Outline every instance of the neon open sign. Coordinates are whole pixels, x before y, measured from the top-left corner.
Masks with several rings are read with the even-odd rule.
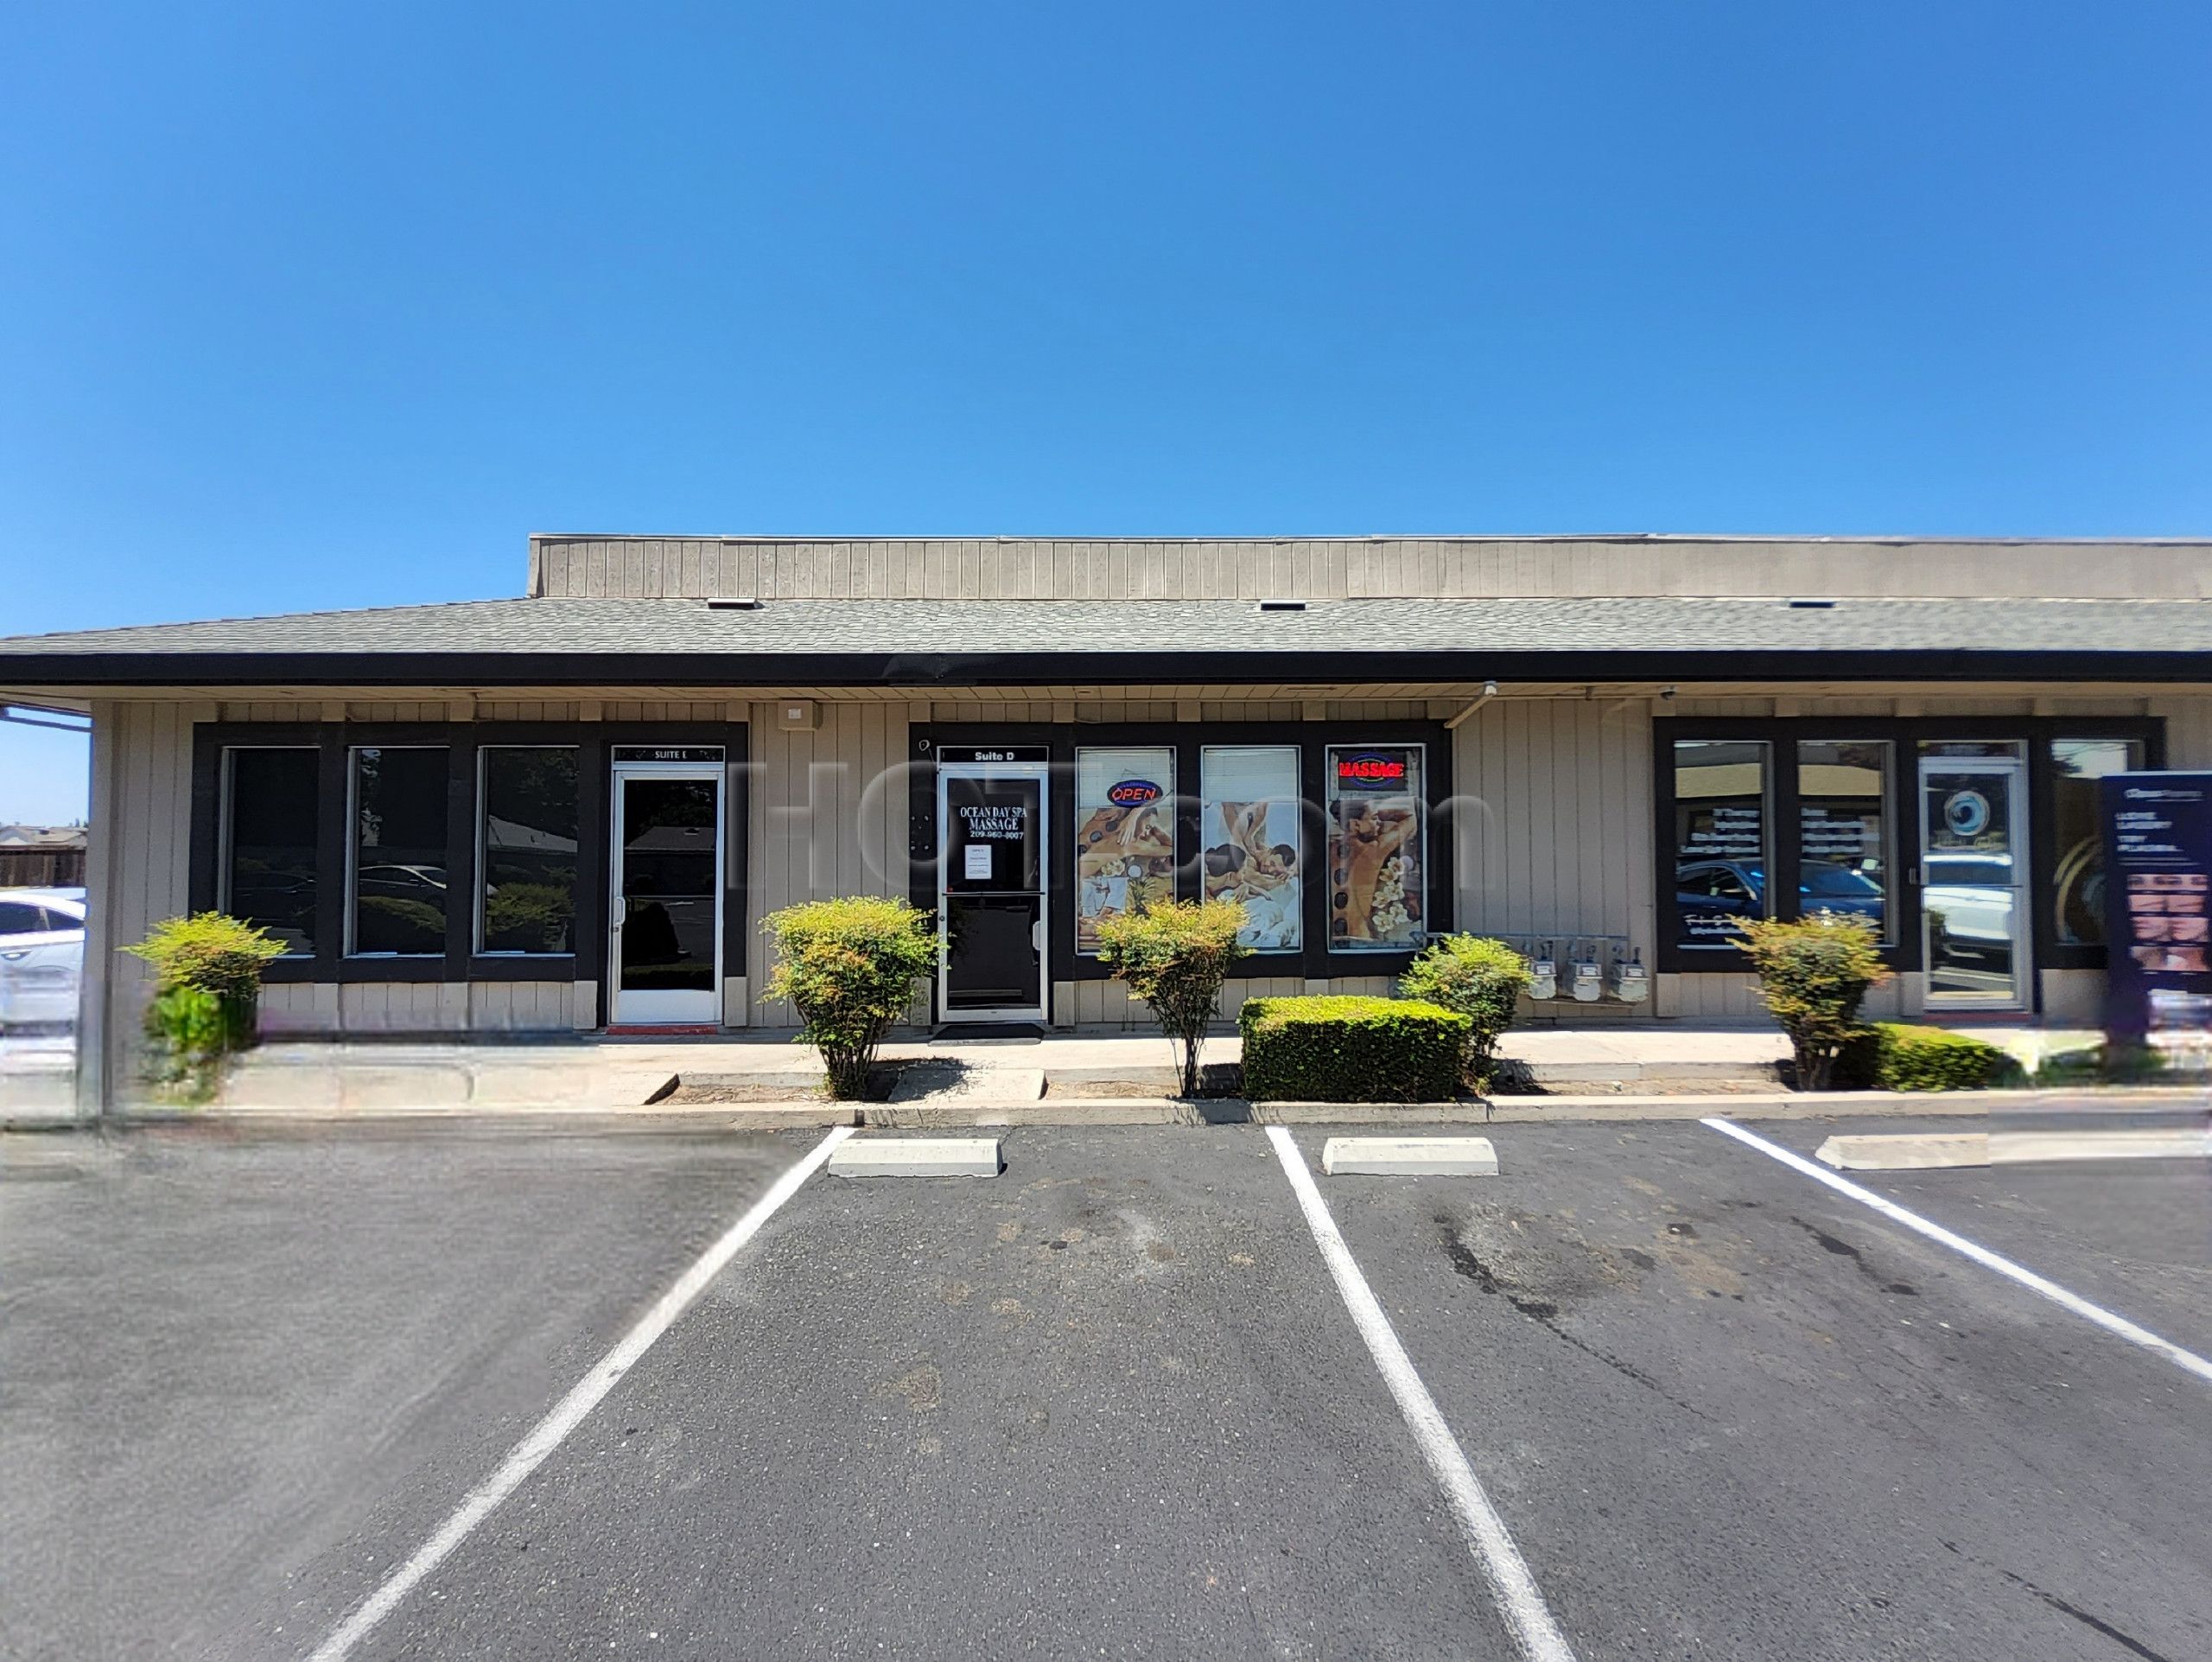
[[[1363,789],[1384,789],[1403,785],[1407,779],[1408,766],[1405,758],[1371,754],[1339,757],[1337,762],[1337,776],[1340,784]]]
[[[1135,806],[1150,803],[1160,799],[1163,793],[1161,787],[1154,782],[1140,780],[1128,780],[1112,784],[1107,793],[1110,804],[1122,806]]]

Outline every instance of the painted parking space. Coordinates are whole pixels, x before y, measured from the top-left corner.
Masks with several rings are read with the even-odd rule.
[[[0,1652],[27,1656],[299,1658],[375,1573],[410,1549],[785,1162],[798,1143],[791,1137],[611,1138],[397,1134],[244,1142],[212,1129],[117,1137],[0,1137],[0,1368],[9,1405],[0,1418]]]
[[[823,1184],[644,1361],[596,1417],[358,1653],[365,1657],[652,1653],[847,1656],[1124,1655],[1504,1657],[1514,1654],[1478,1570],[1339,1303],[1267,1142],[1257,1131],[1014,1132],[996,1182]]]
[[[2212,1474],[2200,1383],[1786,1168],[1693,1125],[1497,1127],[1503,1178],[1477,1184],[1395,1178],[1337,1179],[1325,1192],[1414,1362],[1507,1516],[1554,1608],[1586,1656],[2183,1655],[2200,1653],[2212,1625],[2212,1596],[2192,1570],[2212,1543],[2197,1500]]]
[[[1499,1177],[1325,1176],[1322,1127],[1289,1137],[1325,1228],[1259,1128],[1014,1130],[998,1178],[850,1181],[813,1171],[572,1414],[561,1406],[678,1280],[814,1148],[821,1132],[749,1138],[442,1138],[231,1149],[155,1138],[8,1181],[9,1377],[32,1380],[31,1414],[0,1430],[11,1480],[0,1494],[15,1646],[31,1654],[440,1657],[656,1654],[1746,1657],[2198,1655],[2209,1632],[2202,1385],[1789,1169],[1694,1124],[1497,1126]],[[538,1454],[371,1623],[327,1648],[346,1619],[534,1439]],[[1507,1588],[1516,1557],[1558,1646],[1535,1652]],[[1322,1242],[1334,1230],[1390,1336],[1382,1344]],[[1456,1457],[1509,1551],[1478,1538]],[[114,1378],[73,1402],[57,1382],[105,1371]]]
[[[2130,1159],[1993,1166],[1979,1168],[1846,1174],[1852,1181],[2141,1325],[2201,1356],[2212,1357],[2212,1161]],[[1821,1132],[1811,1122],[1777,1122],[1751,1127],[1758,1135],[1803,1156],[1817,1149]],[[1968,1122],[1930,1118],[1924,1121],[1837,1123],[1835,1130],[1953,1130]]]

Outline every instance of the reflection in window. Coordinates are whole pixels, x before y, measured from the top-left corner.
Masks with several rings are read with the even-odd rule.
[[[1098,951],[1097,925],[1102,918],[1123,914],[1174,896],[1174,751],[1166,746],[1128,748],[1078,748],[1076,761],[1077,951],[1088,956]]]
[[[1332,951],[1401,951],[1418,948],[1427,939],[1425,908],[1427,882],[1423,749],[1419,745],[1374,747],[1329,746],[1326,752],[1325,784],[1329,870],[1329,946]]]
[[[1679,946],[1694,948],[1731,946],[1741,936],[1732,917],[1770,915],[1766,895],[1769,747],[1763,740],[1688,740],[1673,742],[1676,910]]]
[[[354,955],[438,955],[445,950],[448,904],[447,836],[448,753],[445,748],[359,748],[352,750],[349,952]]]
[[[1205,897],[1240,900],[1248,909],[1248,922],[1240,939],[1261,952],[1298,950],[1302,945],[1302,884],[1300,866],[1299,749],[1285,747],[1208,747],[1201,752],[1201,837]]]
[[[1885,942],[1891,939],[1888,912],[1890,826],[1888,786],[1891,749],[1888,742],[1821,740],[1797,742],[1799,808],[1799,912],[1803,917],[1826,912],[1864,918]]]
[[[2058,738],[2050,741],[2053,842],[2056,857],[2054,869],[2053,920],[2056,939],[2061,944],[2100,945],[2104,942],[2105,870],[2098,780],[2109,774],[2140,770],[2147,766],[2146,748],[2141,739]]]
[[[226,831],[219,907],[234,917],[261,927],[294,954],[310,955],[315,951],[318,807],[319,751],[312,748],[237,748],[226,751],[224,822]]]
[[[573,747],[497,747],[480,750],[480,837],[481,880],[479,950],[486,953],[572,953],[578,840],[578,753]]]

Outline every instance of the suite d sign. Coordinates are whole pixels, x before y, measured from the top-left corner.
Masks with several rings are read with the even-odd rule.
[[[2162,1049],[2200,1049],[2212,1042],[2212,964],[2208,964],[2212,909],[2212,773],[2135,773],[2108,775],[2101,781],[2106,863],[2104,888],[2107,950],[2107,1031],[2114,1044],[2150,1044]]]

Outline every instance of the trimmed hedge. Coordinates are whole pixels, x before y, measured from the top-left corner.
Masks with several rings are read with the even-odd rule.
[[[1325,996],[1251,999],[1242,1006],[1239,1022],[1243,1041],[1243,1090],[1250,1101],[1436,1101],[1454,1096],[1460,1074],[1463,1048],[1471,1026],[1468,1017],[1429,1003],[1373,997]]]
[[[1847,1043],[1838,1062],[1838,1083],[1850,1088],[1937,1092],[1986,1088],[2005,1083],[2018,1073],[2017,1065],[2005,1051],[1986,1041],[1942,1028],[1896,1022],[1880,1022],[1866,1028]]]
[[[1456,933],[1434,939],[1400,977],[1399,991],[1403,997],[1434,1003],[1470,1017],[1471,1026],[1462,1060],[1465,1080],[1478,1093],[1489,1091],[1496,1067],[1495,1048],[1516,1016],[1520,998],[1529,991],[1534,981],[1528,960],[1502,940]]]

